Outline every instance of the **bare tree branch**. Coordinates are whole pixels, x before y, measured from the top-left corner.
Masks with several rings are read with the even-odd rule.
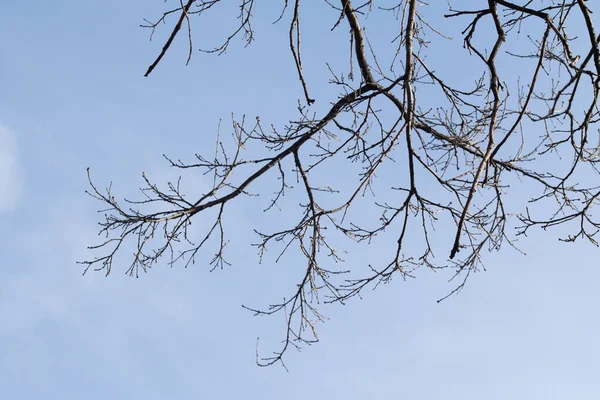
[[[328,64],[332,85],[340,90],[338,97],[329,100],[330,108],[316,116],[302,67],[301,32],[309,32],[317,21],[296,2],[284,2],[276,23],[289,22],[288,40],[295,66],[288,73],[300,82],[297,115],[284,127],[262,125],[261,119],[232,118],[230,142],[222,138],[220,125],[214,156],[197,154],[191,162],[165,157],[170,165],[182,171],[199,170],[212,176],[212,187],[197,198],[187,198],[181,188],[181,179],[162,188],[143,175],[142,200],[115,199],[110,185],[102,191],[89,176],[89,194],[103,204],[104,219],[99,224],[105,239],[91,248],[98,256],[81,264],[110,274],[124,248],[135,249],[127,273],[134,276],[166,259],[166,263],[188,265],[213,245],[211,269],[226,267],[228,205],[257,189],[256,183],[274,183],[274,191],[260,210],[270,213],[284,211],[294,216],[292,223],[276,220],[269,228],[255,227],[260,263],[267,249],[278,249],[276,262],[291,254],[302,256],[305,263],[296,286],[286,289],[282,300],[266,307],[244,306],[258,315],[285,314],[286,320],[281,347],[269,356],[256,359],[260,366],[282,362],[285,351],[318,341],[317,325],[325,320],[320,310],[324,303],[343,303],[398,276],[404,279],[416,277],[418,269],[449,270],[453,287],[440,301],[462,290],[471,275],[481,269],[486,254],[507,247],[516,248],[516,240],[535,228],[563,227],[569,233],[560,240],[570,243],[582,238],[597,246],[600,221],[592,214],[600,198],[600,111],[597,104],[600,88],[600,38],[593,25],[594,2],[579,0],[528,1],[524,4],[503,0],[479,1],[477,8],[459,1],[449,1],[447,10],[415,0],[403,0],[380,7],[373,0],[354,5],[351,1],[325,2],[331,11],[329,23],[334,29],[347,27],[350,62],[346,69]],[[191,49],[191,18],[203,18],[223,0],[178,2],[155,22],[145,25],[154,34],[160,25],[176,19],[159,54],[147,70],[148,77],[169,50],[185,20]],[[341,243],[366,244],[393,237],[386,263],[343,267]],[[238,24],[206,53],[222,54],[239,34],[247,46],[254,38],[254,0],[239,0]],[[456,49],[452,61],[429,50],[435,45],[452,46],[452,36],[462,35],[463,49]],[[364,27],[384,21],[391,13],[390,38],[376,40]],[[190,225],[200,214],[211,218],[200,233],[191,234]],[[299,196],[299,205],[293,211],[281,204],[284,196]],[[466,78],[448,67],[450,61],[469,71]],[[249,144],[258,144],[262,151],[254,155]],[[309,60],[325,64],[328,60]]]

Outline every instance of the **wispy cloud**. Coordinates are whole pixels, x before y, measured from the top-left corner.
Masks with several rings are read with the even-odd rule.
[[[0,212],[9,211],[16,207],[19,199],[22,188],[22,177],[19,163],[17,139],[15,134],[6,126],[0,123]]]

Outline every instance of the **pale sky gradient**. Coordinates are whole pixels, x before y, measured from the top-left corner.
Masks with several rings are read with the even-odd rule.
[[[416,280],[396,280],[344,305],[325,306],[322,310],[331,320],[320,326],[320,343],[286,355],[287,372],[279,366],[260,368],[255,365],[256,337],[265,353],[283,331],[283,315],[260,319],[241,309],[241,304],[263,307],[289,293],[289,284],[303,267],[301,261],[258,265],[251,226],[258,217],[252,202],[238,201],[229,211],[231,267],[211,273],[202,261],[187,270],[160,266],[136,280],[122,275],[125,268],[118,268],[108,277],[96,272],[83,276],[77,261],[91,257],[85,246],[96,242],[97,204],[85,195],[87,166],[101,187],[113,180],[116,195],[131,197],[140,183],[142,170],[159,183],[178,176],[163,162],[162,153],[184,159],[213,147],[218,120],[228,121],[233,113],[280,124],[296,117],[294,111],[301,94],[286,42],[287,25],[270,25],[278,11],[257,9],[257,16],[268,14],[257,27],[257,42],[245,50],[237,40],[224,57],[195,54],[189,66],[185,67],[186,48],[183,40],[148,79],[141,76],[163,43],[148,41],[148,32],[137,27],[144,17],[154,18],[164,2],[109,0],[101,3],[60,0],[51,2],[13,2],[3,5],[0,32],[0,238],[2,251],[0,270],[0,399],[226,399],[387,398],[465,400],[487,399],[540,400],[563,399],[594,400],[600,398],[600,274],[597,248],[585,243],[559,244],[555,232],[536,232],[520,242],[526,257],[508,248],[487,258],[487,271],[475,274],[464,291],[438,305],[435,301],[453,289],[445,274],[422,271]],[[318,83],[327,79],[325,60],[347,50],[318,47],[305,49],[307,77]],[[322,13],[323,26],[308,30],[306,43],[335,41],[327,34],[337,15]],[[386,261],[377,257],[386,249],[374,246],[347,260],[351,267]],[[196,25],[196,47],[211,44],[206,33],[226,29],[227,23],[214,17],[210,26]],[[192,193],[201,193],[208,183],[198,174],[183,183]],[[325,100],[333,88],[314,89]]]

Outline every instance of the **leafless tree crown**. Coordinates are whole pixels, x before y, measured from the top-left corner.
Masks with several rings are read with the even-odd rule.
[[[584,237],[595,245],[600,222],[591,215],[600,192],[597,164],[600,160],[598,94],[600,87],[600,38],[593,25],[592,1],[535,0],[514,2],[504,0],[431,2],[408,0],[393,2],[367,1],[357,5],[348,0],[327,1],[332,29],[347,32],[349,63],[344,71],[331,69],[330,84],[339,89],[337,99],[311,98],[311,86],[324,84],[306,80],[302,62],[325,64],[328,60],[302,59],[300,22],[306,30],[325,18],[310,12],[315,3],[284,0],[278,23],[289,23],[289,48],[296,69],[289,74],[298,81],[301,98],[293,120],[283,127],[265,125],[259,117],[232,121],[233,147],[218,138],[216,154],[197,155],[191,164],[166,157],[171,166],[185,170],[198,169],[212,176],[213,187],[198,198],[188,199],[173,182],[164,191],[144,176],[143,198],[138,201],[116,200],[109,188],[101,191],[90,178],[90,195],[105,204],[105,217],[100,224],[106,240],[92,247],[98,255],[83,265],[110,274],[116,255],[127,242],[137,249],[127,271],[132,277],[160,262],[190,264],[207,243],[217,245],[212,264],[214,268],[227,265],[225,224],[228,205],[249,194],[258,180],[273,179],[279,190],[270,197],[265,212],[276,213],[282,197],[292,187],[301,194],[299,218],[290,225],[268,232],[256,231],[260,260],[266,247],[281,245],[283,255],[295,248],[305,257],[305,273],[285,299],[264,309],[249,308],[257,314],[285,313],[287,319],[281,347],[269,357],[257,359],[262,366],[279,362],[287,349],[318,340],[315,325],[323,319],[317,307],[320,295],[324,302],[342,302],[396,276],[411,277],[418,268],[451,268],[459,279],[451,294],[462,288],[469,274],[481,267],[481,256],[506,244],[514,246],[514,239],[535,227],[547,228],[564,224],[568,234],[560,240],[571,242]],[[145,74],[153,73],[179,33],[189,41],[189,61],[192,56],[192,19],[203,20],[225,1],[179,0],[155,22],[143,25],[159,36],[169,29],[164,46]],[[344,236],[356,242],[369,242],[385,232],[396,240],[386,265],[370,265],[367,275],[345,274],[339,250],[330,242]],[[237,36],[249,44],[254,40],[255,0],[239,0],[239,25],[215,48],[202,51],[222,54]],[[427,53],[435,44],[458,41],[444,32],[458,26],[464,47],[449,60]],[[369,39],[369,24],[382,24],[381,15],[390,16],[385,55]],[[215,219],[198,238],[188,233],[193,218],[212,209]],[[507,210],[507,194],[525,188],[535,194],[515,212]],[[350,190],[336,190],[336,182],[320,184],[327,168],[334,164],[338,181],[357,182]],[[262,155],[256,158],[246,150],[252,144],[260,144]],[[316,115],[314,104],[331,104],[326,114]],[[421,248],[405,245],[409,237],[420,237]],[[395,173],[378,180],[377,173],[390,166]],[[469,77],[457,76],[461,68],[469,69]],[[365,222],[364,215],[376,215]]]

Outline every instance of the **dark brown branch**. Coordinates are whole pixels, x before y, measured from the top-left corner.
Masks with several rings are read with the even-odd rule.
[[[167,52],[180,29],[182,24],[184,20],[188,18],[188,12],[190,8],[197,0],[188,0],[187,2],[181,11],[181,14],[177,22],[170,35],[157,58],[155,60],[149,67],[144,75],[146,78],[151,73],[162,59]]]

